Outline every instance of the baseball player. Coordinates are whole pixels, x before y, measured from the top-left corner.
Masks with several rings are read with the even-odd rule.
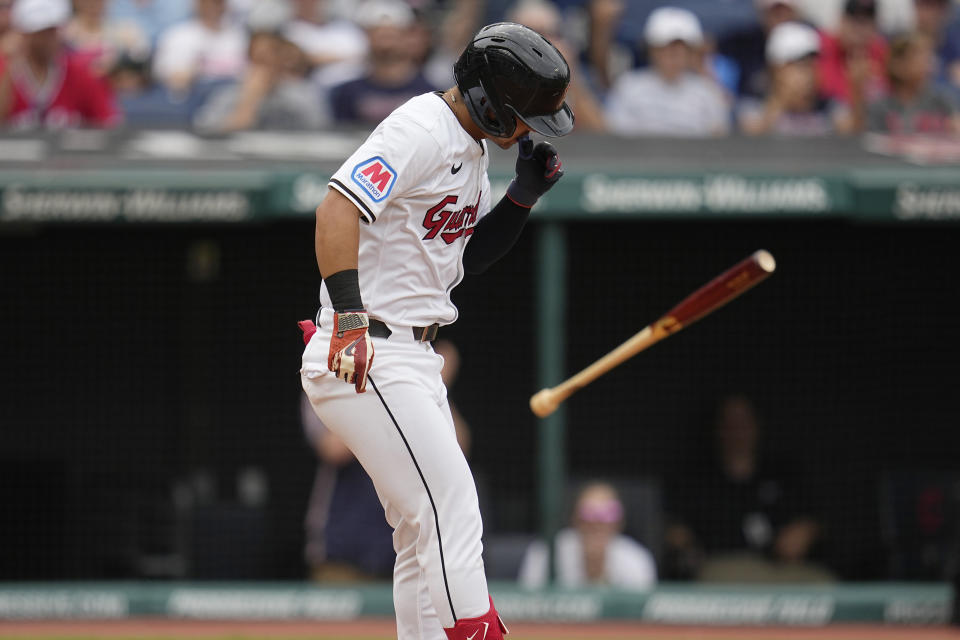
[[[458,313],[449,295],[466,273],[479,273],[506,253],[519,236],[532,206],[562,175],[561,163],[552,144],[530,141],[530,132],[556,137],[573,130],[573,113],[564,100],[570,77],[569,67],[557,49],[538,33],[517,24],[499,23],[481,28],[455,64],[456,86],[442,93],[429,93],[413,98],[389,115],[330,179],[328,193],[317,209],[315,244],[318,266],[323,279],[317,320],[301,322],[306,342],[301,371],[302,385],[319,417],[352,451],[371,477],[394,533],[394,599],[399,639],[499,640],[506,631],[488,594],[481,551],[482,524],[472,474],[458,445],[441,375],[442,358],[430,346],[440,327],[455,322]],[[519,141],[515,176],[504,197],[491,208],[487,140],[506,150]]]

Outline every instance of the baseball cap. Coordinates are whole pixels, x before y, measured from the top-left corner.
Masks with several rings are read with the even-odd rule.
[[[389,26],[403,28],[411,26],[414,22],[415,16],[410,6],[405,2],[398,0],[367,0],[358,6],[354,15],[354,21],[363,28],[371,28],[379,26]]]
[[[844,13],[849,16],[875,17],[877,12],[876,0],[846,0],[844,7]]]
[[[786,22],[775,27],[770,34],[766,47],[766,58],[769,64],[779,65],[795,61],[820,52],[820,37],[815,29],[805,24],[797,22]]]
[[[644,28],[644,39],[649,46],[663,46],[678,40],[693,46],[697,46],[703,43],[703,33],[698,19],[695,14],[688,10],[677,7],[662,7],[653,11],[648,18]]]
[[[11,14],[11,21],[14,29],[22,33],[33,33],[47,29],[64,25],[70,18],[71,10],[68,0],[15,0]]]

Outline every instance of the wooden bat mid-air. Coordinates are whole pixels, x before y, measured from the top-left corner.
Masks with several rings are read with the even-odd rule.
[[[541,390],[530,398],[530,408],[539,418],[549,415],[567,398],[599,377],[650,346],[687,326],[730,301],[748,289],[762,281],[774,271],[776,264],[772,255],[764,250],[758,250],[695,291],[656,321],[643,329],[612,351],[557,386]]]

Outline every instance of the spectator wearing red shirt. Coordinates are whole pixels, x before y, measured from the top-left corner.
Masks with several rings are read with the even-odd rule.
[[[827,98],[848,104],[857,122],[862,122],[865,105],[885,94],[887,89],[886,74],[886,63],[888,55],[888,47],[878,28],[876,20],[876,0],[846,0],[842,17],[835,35],[821,32],[821,45],[819,63],[821,93]]]
[[[12,24],[22,37],[18,52],[11,55],[0,55],[0,122],[10,127],[24,129],[41,127],[56,128],[83,126],[106,127],[117,124],[121,118],[112,96],[106,86],[91,74],[87,67],[64,49],[60,33],[60,29],[70,17],[70,8],[66,0],[15,0],[12,12]]]

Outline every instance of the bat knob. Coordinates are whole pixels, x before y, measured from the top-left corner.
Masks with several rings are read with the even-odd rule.
[[[532,412],[539,417],[543,418],[554,412],[560,403],[551,389],[543,389],[531,397],[529,402]]]

